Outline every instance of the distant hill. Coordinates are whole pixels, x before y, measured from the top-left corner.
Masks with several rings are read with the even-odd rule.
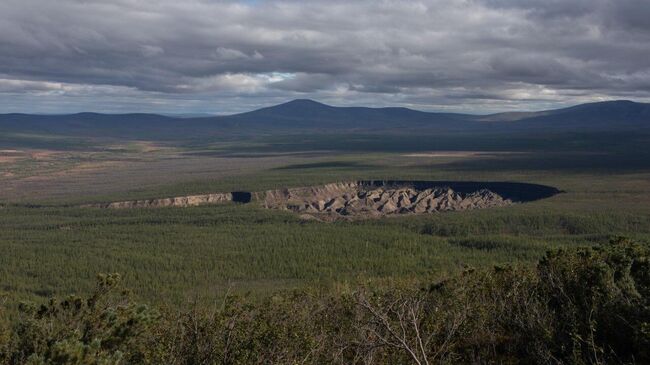
[[[129,114],[78,113],[67,115],[41,115],[19,114],[6,114],[0,115],[0,132],[15,133],[31,133],[76,136],[112,136],[135,137],[154,132],[158,134],[171,130],[178,129],[181,119],[153,114],[143,114],[139,113]]]
[[[261,128],[279,128],[340,129],[374,129],[434,126],[455,129],[459,129],[469,124],[473,124],[468,115],[460,114],[423,112],[405,108],[394,107],[382,108],[352,107],[334,107],[311,100],[305,99],[298,99],[286,103],[249,112],[220,118],[220,119],[241,127],[250,126]]]
[[[523,126],[530,126],[550,128],[565,128],[572,129],[577,128],[591,130],[630,128],[646,128],[650,127],[650,104],[624,101],[613,101],[583,104],[567,108],[542,112],[524,119],[520,121]]]
[[[596,128],[622,126],[634,126],[641,127],[650,125],[650,104],[622,100],[618,101],[611,101],[581,104],[573,107],[535,112],[521,112],[501,113],[478,117],[477,121],[504,122],[520,122],[515,124],[521,127],[528,127],[535,126],[552,128],[567,127]]]
[[[264,133],[323,132],[337,133],[342,131],[420,133],[480,133],[541,131],[550,132],[576,131],[581,132],[626,131],[650,128],[650,104],[638,103],[630,101],[612,101],[584,104],[567,108],[535,112],[519,112],[501,113],[481,116],[464,114],[424,112],[405,108],[334,107],[311,100],[299,99],[282,104],[235,115],[203,117],[176,117],[153,114],[113,114],[81,113],[69,115],[0,114],[0,133],[32,133],[75,136],[162,139],[170,139]]]

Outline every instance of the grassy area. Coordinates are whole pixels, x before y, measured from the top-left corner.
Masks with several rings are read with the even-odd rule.
[[[1,291],[15,299],[33,299],[90,290],[98,272],[120,272],[137,295],[152,302],[182,303],[196,299],[210,301],[230,291],[261,294],[289,288],[312,287],[328,289],[365,282],[380,286],[390,282],[426,282],[454,273],[466,266],[485,267],[504,264],[531,265],[550,248],[605,243],[611,236],[624,235],[643,241],[650,241],[650,158],[613,148],[603,157],[590,150],[544,152],[512,149],[503,153],[427,156],[411,156],[406,152],[366,151],[355,153],[345,149],[326,153],[323,140],[314,146],[297,141],[303,150],[287,151],[286,145],[259,149],[263,155],[233,155],[243,153],[234,141],[225,143],[219,153],[203,145],[154,147],[140,142],[85,155],[85,162],[110,164],[86,170],[64,168],[61,174],[8,179],[2,194],[7,204],[0,211],[0,263]],[[331,223],[303,222],[292,214],[265,210],[257,206],[233,204],[207,207],[120,211],[76,208],[71,205],[84,202],[185,195],[192,193],[264,189],[315,184],[352,179],[480,180],[533,182],[554,186],[565,192],[547,200],[490,210]],[[65,162],[89,152],[64,151]],[[39,208],[25,207],[28,203],[48,206]],[[405,146],[404,151],[424,149]]]
[[[629,196],[637,196],[638,191],[597,191],[598,183],[591,196],[582,191],[568,192],[544,201],[488,210],[336,223],[303,222],[291,214],[265,210],[256,206],[232,204],[206,207],[127,210],[107,210],[58,207],[38,208],[8,207],[0,211],[3,228],[0,232],[3,253],[0,257],[0,274],[4,277],[2,289],[13,296],[25,299],[89,290],[97,272],[121,272],[130,288],[147,300],[180,303],[198,298],[205,300],[217,299],[227,291],[264,293],[280,289],[310,286],[327,287],[370,281],[431,281],[468,266],[482,267],[500,264],[524,264],[534,262],[549,248],[600,243],[615,235],[626,235],[642,240],[650,240],[650,213],[646,205],[628,206]]]
[[[535,261],[550,247],[601,243],[614,234],[631,234],[642,239],[650,238],[650,219],[619,213],[588,214],[543,212],[526,206],[478,212],[441,214],[428,217],[395,218],[378,221],[323,223],[298,221],[293,215],[265,211],[253,206],[226,206],[179,209],[109,211],[81,209],[6,209],[1,212],[4,225],[0,238],[3,243],[3,254],[0,258],[0,271],[5,279],[2,289],[25,298],[89,290],[97,272],[121,272],[131,288],[147,299],[179,301],[200,297],[214,299],[230,288],[238,291],[255,290],[267,291],[281,288],[356,282],[371,279],[393,279],[397,280],[434,279],[467,266],[484,266]]]

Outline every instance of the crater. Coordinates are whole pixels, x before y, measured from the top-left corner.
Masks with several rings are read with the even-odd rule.
[[[231,194],[233,203],[234,202],[239,203],[250,203],[252,199],[252,195],[254,195],[250,192],[247,192],[240,191],[236,192],[232,192]]]
[[[329,220],[341,218],[366,217],[374,217],[401,214],[418,214],[491,208],[538,200],[550,197],[560,192],[558,189],[544,185],[507,182],[469,182],[447,181],[411,181],[391,180],[369,181],[344,182],[310,187],[272,190],[256,194],[256,199],[262,201],[264,207],[271,209],[289,210],[300,214],[304,218],[312,218]]]
[[[537,184],[506,182],[415,181],[395,180],[365,180],[296,188],[290,188],[253,192],[241,191],[156,199],[127,201],[88,205],[85,207],[114,208],[138,208],[183,207],[216,204],[225,202],[250,203],[257,203],[268,209],[287,210],[300,214],[302,218],[309,219],[329,220],[374,217],[402,214],[418,214],[491,208],[545,199],[561,192],[557,188]]]

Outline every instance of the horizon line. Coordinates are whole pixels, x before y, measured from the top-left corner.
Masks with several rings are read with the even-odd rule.
[[[487,116],[511,113],[525,113],[540,112],[565,109],[585,105],[613,103],[617,103],[650,104],[650,103],[641,102],[628,99],[617,99],[586,102],[558,108],[551,109],[531,110],[522,110],[504,111],[484,114],[482,113],[477,113],[438,111],[428,111],[401,106],[385,106],[375,107],[359,105],[349,106],[341,106],[329,104],[308,98],[297,98],[277,104],[259,107],[251,110],[235,113],[228,114],[196,113],[170,113],[148,112],[137,112],[139,111],[117,113],[109,112],[81,111],[68,113],[38,113],[18,112],[0,113],[3,116],[15,115],[38,116],[72,116],[86,114],[113,116],[138,115],[143,115],[164,117],[176,119],[193,119],[234,116],[272,108],[299,102],[307,102],[317,104],[322,106],[340,109],[351,108],[361,108],[378,110],[385,109],[402,109],[431,114],[449,114],[458,115]]]

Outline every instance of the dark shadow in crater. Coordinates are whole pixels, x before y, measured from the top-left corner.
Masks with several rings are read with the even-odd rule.
[[[252,193],[250,192],[232,192],[232,200],[233,202],[242,203],[247,203],[251,202],[252,198]]]
[[[486,182],[464,181],[419,181],[397,180],[365,180],[358,183],[372,187],[389,187],[393,186],[398,187],[411,186],[418,190],[423,190],[436,187],[448,187],[457,192],[468,194],[484,189],[488,190],[514,202],[529,202],[548,198],[563,192],[554,187],[544,185],[527,183],[507,182]]]

